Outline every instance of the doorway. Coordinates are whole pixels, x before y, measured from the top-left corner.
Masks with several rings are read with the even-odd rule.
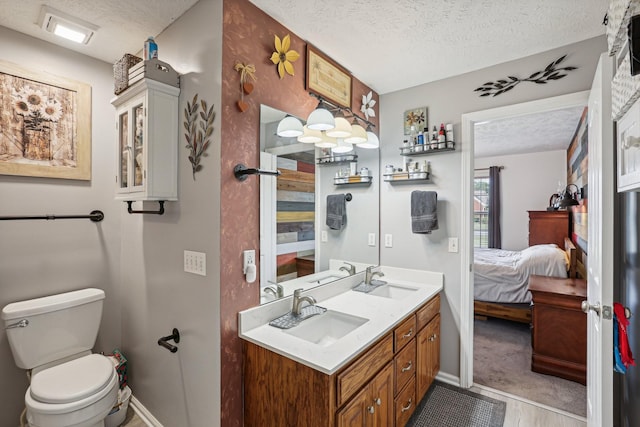
[[[461,308],[461,355],[460,378],[462,387],[470,387],[474,382],[473,374],[474,362],[474,285],[473,281],[474,243],[474,201],[475,135],[475,125],[497,120],[521,117],[527,115],[587,105],[589,91],[577,93],[498,108],[465,114],[462,117],[462,133],[465,143],[462,147],[463,164],[462,169],[463,178],[462,219],[462,235],[466,242],[467,250],[463,251],[461,258],[461,270],[468,272],[462,276]],[[547,191],[551,193],[555,186]],[[547,206],[541,206],[542,210]]]

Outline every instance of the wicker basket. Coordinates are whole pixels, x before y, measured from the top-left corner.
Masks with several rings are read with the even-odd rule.
[[[114,93],[117,95],[121,93],[128,88],[128,74],[129,68],[142,61],[142,59],[134,55],[129,54],[125,54],[122,58],[115,63],[113,67],[114,71]]]

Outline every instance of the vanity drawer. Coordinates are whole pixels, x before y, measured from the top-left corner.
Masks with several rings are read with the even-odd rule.
[[[386,364],[393,358],[393,339],[391,334],[388,334],[375,345],[365,352],[365,354],[354,362],[343,371],[337,375],[336,382],[336,398],[338,407],[345,403],[348,399],[370,379]]]
[[[438,294],[428,302],[428,303],[418,310],[416,314],[417,320],[417,329],[420,330],[429,323],[429,322],[436,314],[440,312],[440,295]]]
[[[395,378],[394,395],[397,395],[410,380],[415,377],[416,367],[416,343],[414,339],[412,342],[406,346],[395,356],[394,361]]]
[[[395,412],[395,426],[405,426],[407,422],[415,410],[416,403],[415,400],[415,380],[411,379],[409,383],[396,398],[394,402]]]
[[[396,353],[400,350],[414,338],[416,334],[416,317],[412,314],[401,324],[394,329],[394,352]]]

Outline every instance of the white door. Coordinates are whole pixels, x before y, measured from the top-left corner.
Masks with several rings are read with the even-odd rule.
[[[588,300],[591,309],[583,303],[583,308],[587,313],[587,419],[589,427],[612,426],[613,420],[613,372],[612,357],[613,341],[612,320],[606,318],[606,309],[611,307],[613,298],[614,202],[615,187],[614,182],[614,140],[611,116],[611,84],[613,65],[613,60],[604,52],[600,58],[589,97],[588,112],[588,153],[589,157],[588,180],[588,258],[587,266]]]

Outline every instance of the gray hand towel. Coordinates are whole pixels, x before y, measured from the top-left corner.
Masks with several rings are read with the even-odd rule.
[[[416,190],[411,193],[411,215],[412,233],[424,233],[429,234],[434,230],[438,230],[437,209],[437,193],[433,191],[420,191]]]
[[[330,229],[341,230],[346,224],[347,219],[346,214],[346,205],[345,194],[337,194],[333,195],[327,195],[326,224]]]

